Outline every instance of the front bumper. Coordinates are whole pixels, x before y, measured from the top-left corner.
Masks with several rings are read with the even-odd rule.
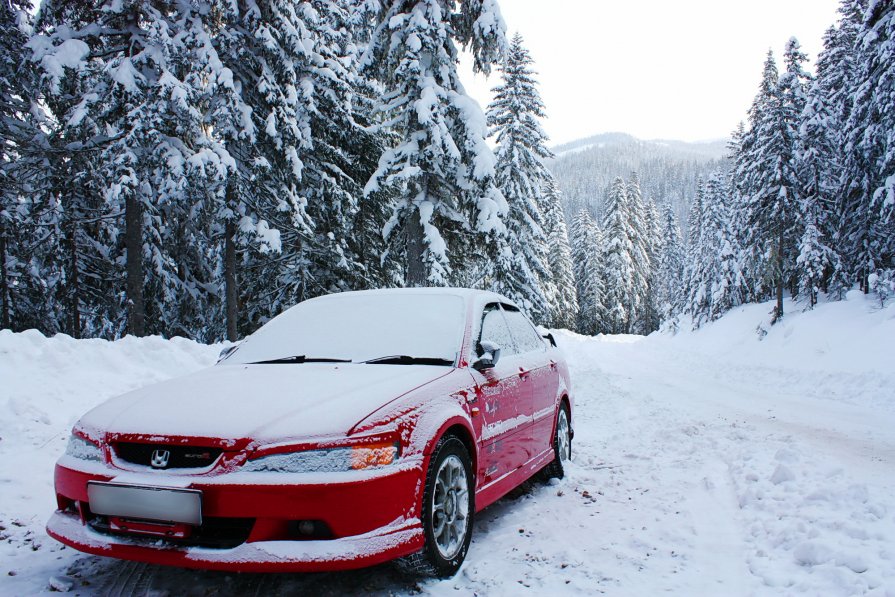
[[[98,518],[90,512],[87,490],[87,482],[128,479],[127,472],[107,468],[84,471],[62,462],[56,466],[56,489],[59,508],[47,523],[47,534],[63,543],[86,553],[157,564],[206,569],[251,572],[304,572],[349,569],[374,565],[423,549],[424,537],[419,517],[421,467],[397,465],[394,470],[371,475],[307,476],[272,473],[204,475],[191,476],[158,474],[127,481],[158,486],[174,486],[202,490],[202,516],[219,521],[236,520],[250,521],[247,537],[237,545],[224,548],[186,544],[154,535],[100,532],[94,524]],[[289,533],[298,520],[321,521],[330,532],[327,538],[304,539]]]
[[[376,565],[420,550],[423,546],[423,533],[418,518],[362,535],[329,540],[289,541],[284,540],[248,542],[231,549],[213,549],[198,547],[161,546],[156,541],[150,545],[134,538],[97,533],[81,522],[77,515],[56,511],[47,523],[47,531],[50,536],[82,552],[121,559],[190,568],[244,572],[309,572],[343,570]]]

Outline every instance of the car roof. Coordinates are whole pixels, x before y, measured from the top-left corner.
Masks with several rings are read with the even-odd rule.
[[[346,292],[323,295],[312,300],[318,301],[338,296],[388,295],[406,295],[457,296],[462,298],[466,301],[478,304],[484,304],[494,302],[501,302],[519,308],[513,301],[499,294],[490,291],[466,288],[448,287],[413,287],[409,288],[388,288]]]

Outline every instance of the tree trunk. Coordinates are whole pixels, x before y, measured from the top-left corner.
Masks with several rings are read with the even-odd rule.
[[[777,280],[776,295],[777,303],[775,313],[773,319],[773,324],[782,319],[784,313],[783,308],[784,275],[783,266],[783,256],[784,234],[781,227],[778,237],[777,256],[776,255]]]
[[[145,311],[143,291],[143,285],[144,279],[142,257],[142,210],[138,199],[132,195],[128,195],[125,202],[125,236],[126,258],[126,295],[128,306],[128,333],[137,336],[144,336],[146,332],[145,327]]]
[[[237,280],[236,267],[237,255],[235,239],[236,227],[232,219],[226,221],[225,232],[225,253],[224,258],[225,292],[226,330],[226,339],[234,343],[237,339],[238,296],[237,289]]]
[[[0,329],[11,329],[9,302],[10,298],[6,253],[7,251],[5,229],[0,228]]]
[[[69,251],[70,263],[70,270],[67,279],[67,292],[69,300],[69,327],[68,334],[77,339],[81,337],[80,304],[79,276],[77,247],[76,238],[76,223],[70,222],[68,227],[67,242]]]
[[[424,230],[420,218],[419,210],[415,206],[407,218],[406,229],[406,255],[407,263],[405,281],[406,287],[422,287],[427,285],[428,279],[428,274],[423,255],[425,248]]]

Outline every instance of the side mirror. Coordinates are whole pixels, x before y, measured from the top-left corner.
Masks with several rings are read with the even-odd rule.
[[[501,352],[501,347],[496,343],[489,341],[484,341],[479,344],[481,356],[473,362],[472,367],[479,371],[492,368],[496,365],[499,360]]]
[[[239,344],[234,344],[221,350],[218,358],[217,363],[219,363],[224,360],[228,357],[238,348]]]
[[[543,335],[543,338],[549,341],[552,346],[553,347],[557,347],[557,344],[555,339],[552,333],[547,333]]]

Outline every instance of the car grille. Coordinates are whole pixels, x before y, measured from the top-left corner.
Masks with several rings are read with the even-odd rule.
[[[94,515],[87,521],[90,528],[99,533],[110,535],[126,536],[137,542],[144,542],[149,545],[158,545],[160,541],[171,545],[192,546],[222,549],[231,549],[245,543],[255,522],[255,518],[216,518],[206,517],[200,526],[194,527],[191,536],[185,539],[172,539],[117,532],[112,529],[107,516]]]
[[[203,468],[212,465],[222,452],[221,448],[212,448],[197,446],[149,444],[120,442],[114,445],[115,452],[118,458],[129,463],[161,469],[190,468]],[[163,453],[167,451],[167,458]]]

